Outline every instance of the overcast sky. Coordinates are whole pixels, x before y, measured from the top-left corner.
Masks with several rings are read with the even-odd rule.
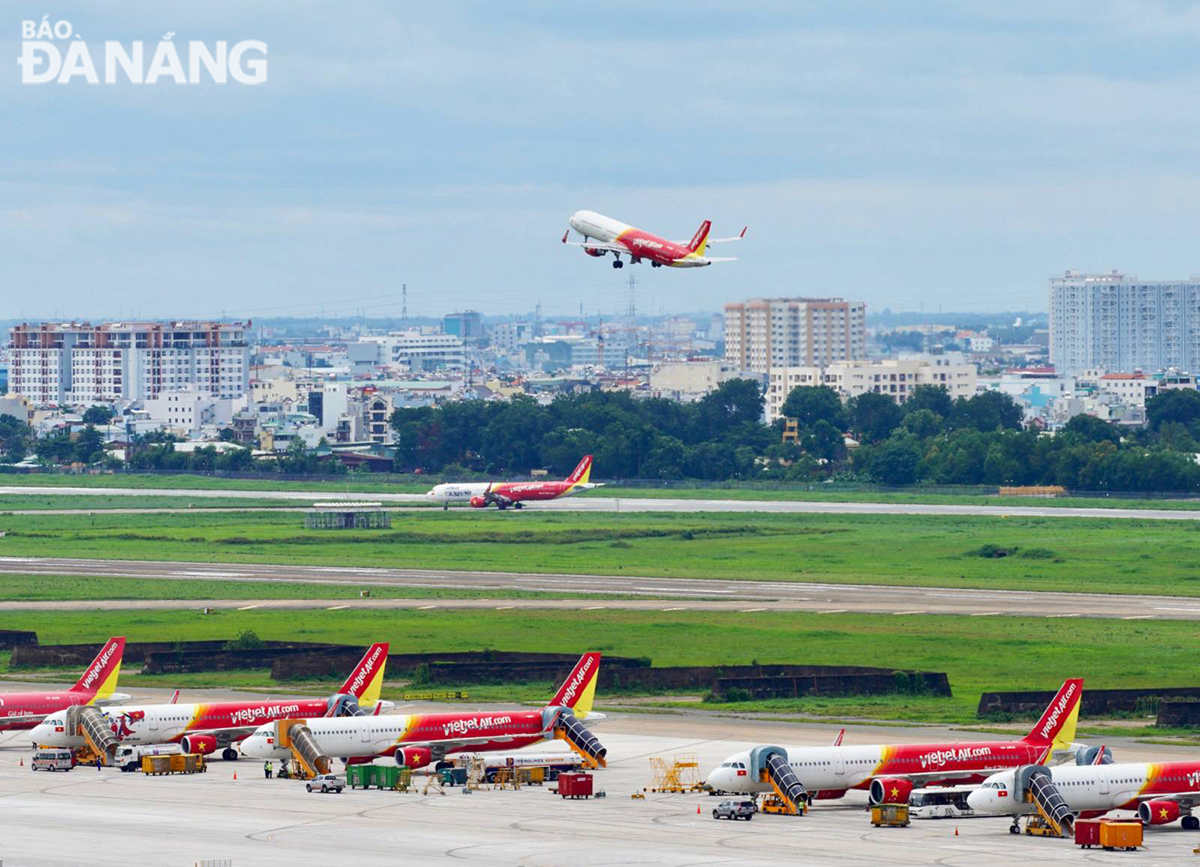
[[[1146,277],[1182,277],[1200,269],[1200,6],[1182,2],[1011,0],[1000,2],[811,2],[401,3],[205,2],[5,3],[0,6],[0,261],[0,318],[202,315],[399,313],[399,284],[409,284],[409,313],[435,315],[466,306],[492,313],[529,310],[540,299],[547,313],[623,311],[628,274],[638,275],[638,307],[646,311],[711,309],[756,294],[834,294],[865,300],[871,309],[1045,309],[1046,277],[1065,268],[1120,269]],[[269,80],[263,85],[21,85],[21,20],[70,20],[98,59],[105,40],[145,40],[148,54],[168,30],[179,40],[263,40],[269,47]],[[559,244],[568,215],[585,207],[669,237],[688,238],[702,219],[713,219],[717,235],[751,227],[745,242],[720,250],[741,260],[698,271],[612,267]]]

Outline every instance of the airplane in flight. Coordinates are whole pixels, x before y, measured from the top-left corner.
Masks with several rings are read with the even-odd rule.
[[[0,731],[33,729],[49,714],[71,707],[82,705],[103,705],[129,700],[131,696],[115,692],[125,644],[125,637],[114,637],[107,640],[77,682],[67,690],[24,693],[0,693]]]
[[[601,653],[585,653],[547,704],[540,709],[485,712],[452,712],[412,715],[394,715],[366,718],[312,719],[303,721],[321,754],[327,757],[341,757],[347,764],[366,763],[378,758],[393,758],[398,765],[416,769],[433,763],[437,770],[449,765],[444,758],[452,753],[510,750],[561,737],[587,753],[597,765],[603,765],[606,751],[580,720],[604,718],[602,714],[592,713]],[[265,724],[239,744],[243,755],[264,759],[287,759],[292,752],[276,744],[277,733],[275,724]]]
[[[580,462],[572,473],[563,481],[453,483],[438,484],[426,494],[427,498],[448,508],[452,504],[467,504],[476,508],[483,508],[495,504],[500,511],[511,506],[516,509],[524,508],[524,502],[554,500],[599,487],[603,484],[589,482],[593,456],[588,454]]]
[[[120,744],[148,744],[179,743],[185,753],[211,754],[221,748],[223,760],[236,760],[239,754],[231,745],[250,734],[263,722],[284,718],[365,713],[364,708],[373,708],[375,714],[393,704],[379,701],[389,644],[378,643],[371,646],[336,693],[328,698],[267,701],[234,701],[184,704],[174,703],[151,705],[123,705],[104,712]],[[84,746],[84,738],[66,730],[66,715],[54,712],[34,727],[32,734],[35,743],[46,746],[72,748]]]
[[[1069,679],[1063,684],[1029,735],[1017,741],[846,746],[789,747],[762,746],[732,755],[708,776],[707,783],[720,792],[753,794],[772,791],[775,786],[796,800],[839,799],[850,790],[867,790],[871,804],[886,802],[905,803],[913,787],[953,783],[979,782],[998,769],[1044,763],[1055,753],[1078,751],[1074,739],[1083,679]]]
[[[569,227],[584,236],[583,242],[569,241],[570,229],[564,235],[561,243],[581,247],[589,256],[602,257],[610,253],[614,256],[613,268],[623,268],[622,255],[627,255],[633,265],[645,260],[655,267],[704,267],[717,262],[736,261],[736,257],[713,257],[705,254],[708,246],[742,240],[748,227],[744,227],[739,235],[725,238],[708,238],[712,221],[704,220],[690,241],[673,241],[662,238],[592,211],[580,210],[568,219]]]
[[[1115,810],[1134,810],[1144,824],[1158,826],[1170,824],[1180,818],[1184,830],[1200,830],[1200,817],[1193,813],[1200,805],[1200,761],[1185,762],[1064,765],[1042,770],[1064,800],[1066,809],[1087,819]],[[968,795],[968,805],[977,813],[1013,816],[1015,829],[1019,816],[1036,812],[1035,803],[1024,801],[1024,793],[1018,790],[1017,779],[1023,769],[1010,769],[988,777],[978,789]]]

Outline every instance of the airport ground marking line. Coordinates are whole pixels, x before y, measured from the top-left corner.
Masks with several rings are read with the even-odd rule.
[[[1120,619],[1127,620],[1154,619],[1157,615],[1136,615],[1132,616],[1126,616]]]
[[[834,609],[832,610],[823,610],[815,612],[821,614],[827,614],[846,613],[849,609]]]
[[[494,609],[498,611],[515,609],[515,605],[508,605],[506,606],[499,606]]]
[[[909,611],[901,611],[891,612],[894,616],[917,615],[924,614],[928,612],[925,610],[913,610]]]
[[[756,608],[740,609],[741,613],[745,613],[760,612],[765,611],[768,609],[760,607],[761,608]]]
[[[426,605],[422,606],[419,606],[417,610],[430,610],[438,607],[435,605]]]
[[[240,611],[245,611],[255,609],[262,606],[259,604],[246,605],[248,606],[239,607],[237,610]]]
[[[998,616],[1002,614],[1002,612],[994,611],[989,612],[979,612],[971,613],[970,616]]]
[[[1044,617],[1051,618],[1076,618],[1081,615],[1077,613],[1063,613],[1061,614],[1049,614]]]
[[[325,609],[329,611],[333,611],[345,609],[349,607],[348,605],[339,605],[333,606]]]

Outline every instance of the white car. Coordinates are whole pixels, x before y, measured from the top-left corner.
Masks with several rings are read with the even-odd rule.
[[[318,791],[322,793],[341,793],[345,785],[344,779],[340,775],[332,774],[323,774],[315,777],[306,784],[306,790],[309,792]]]

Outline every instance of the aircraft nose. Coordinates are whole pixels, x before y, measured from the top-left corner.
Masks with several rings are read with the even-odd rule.
[[[967,798],[968,805],[972,810],[980,812],[987,812],[987,799],[983,790],[977,790],[970,793]]]

